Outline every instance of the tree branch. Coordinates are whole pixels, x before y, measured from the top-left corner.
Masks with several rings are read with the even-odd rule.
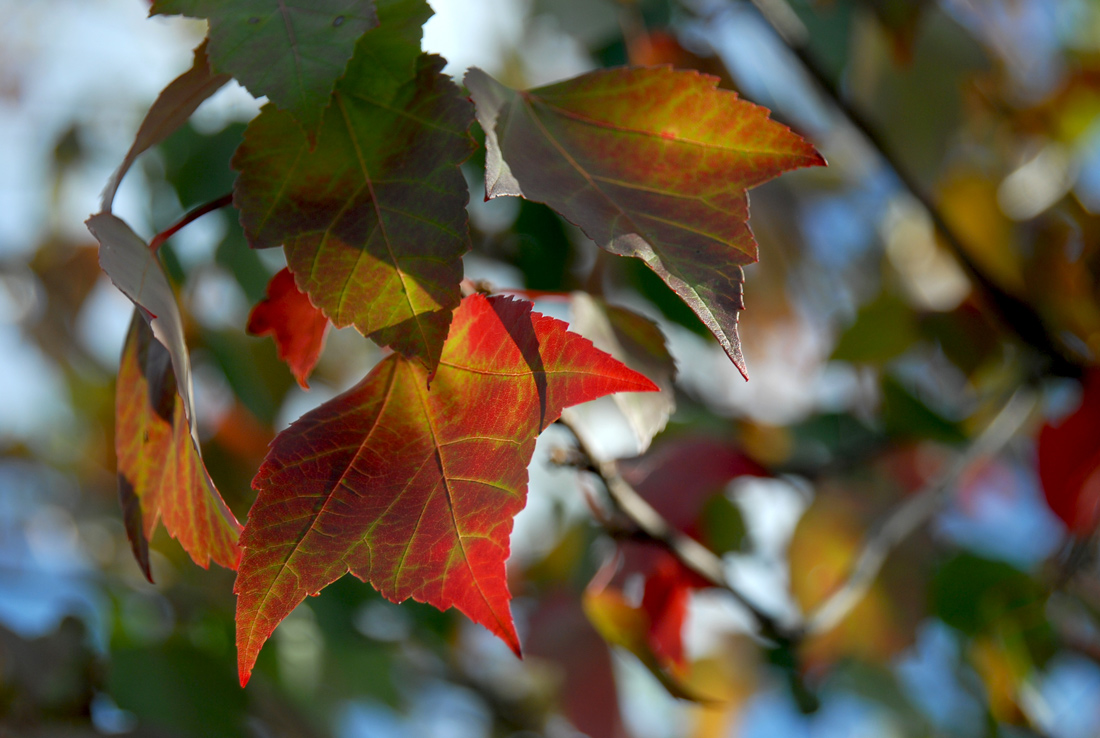
[[[909,497],[891,513],[865,543],[847,581],[806,618],[805,635],[821,634],[835,628],[865,596],[874,582],[889,553],[902,541],[923,524],[938,510],[963,473],[978,460],[998,453],[1009,441],[1026,421],[1035,405],[1035,396],[1027,390],[1019,389],[1009,399],[994,418],[947,472]]]
[[[944,242],[967,273],[987,298],[987,304],[1008,329],[1051,361],[1050,371],[1075,377],[1079,372],[1074,362],[1081,363],[1082,359],[1063,341],[1049,331],[1036,311],[1025,301],[1003,289],[988,276],[971,257],[962,239],[946,220],[933,198],[902,163],[867,117],[847,102],[838,85],[823,72],[809,51],[810,33],[786,0],[751,0],[758,12],[797,59],[804,70],[830,101],[875,150],[886,165],[890,167],[906,190],[921,204]]]
[[[689,569],[717,588],[727,591],[748,612],[755,622],[758,636],[771,641],[790,641],[793,629],[784,626],[741,591],[728,578],[723,560],[697,541],[674,528],[622,477],[614,461],[601,460],[596,456],[580,431],[564,418],[557,421],[572,433],[589,470],[600,477],[615,508],[635,526],[640,535],[667,550]]]

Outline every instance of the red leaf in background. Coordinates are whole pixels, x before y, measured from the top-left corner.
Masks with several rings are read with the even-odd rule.
[[[1041,430],[1038,439],[1038,470],[1045,497],[1052,511],[1065,522],[1072,533],[1082,536],[1088,535],[1100,521],[1100,370],[1094,369],[1086,374],[1080,408],[1056,425],[1047,423]]]
[[[308,296],[296,287],[293,275],[287,267],[272,277],[267,289],[267,297],[253,308],[248,320],[247,331],[256,336],[272,335],[276,343],[279,358],[287,363],[300,386],[308,390],[308,377],[320,356],[329,325],[329,321],[320,310],[312,305]]]
[[[242,683],[247,682],[258,651],[274,629],[301,601],[349,571],[397,603],[410,597],[442,609],[454,606],[519,651],[505,575],[512,520],[525,504],[527,471],[538,433],[559,417],[564,407],[619,391],[656,390],[652,382],[593,347],[588,340],[567,331],[564,322],[532,312],[530,303],[475,295],[466,298],[456,311],[433,383],[423,365],[394,354],[382,361],[355,387],[303,416],[275,439],[252,485],[259,491],[241,539],[245,552],[236,583],[238,659]]]
[[[648,636],[651,647],[658,657],[679,667],[684,665],[682,634],[687,616],[691,590],[708,586],[706,582],[670,554],[662,550],[654,558],[656,562],[647,575],[641,607],[649,616],[650,622]]]
[[[765,468],[747,456],[734,444],[707,437],[681,437],[662,442],[643,456],[619,461],[618,465],[624,478],[674,527],[695,537],[697,520],[705,503],[733,479],[742,476],[771,476]]]
[[[134,554],[146,577],[152,582],[147,545],[161,519],[170,535],[176,538],[197,564],[206,568],[211,560],[230,569],[236,569],[241,553],[237,543],[240,526],[211,481],[191,435],[182,400],[177,391],[169,353],[154,337],[151,329],[135,308],[120,364],[116,396],[116,447],[120,500],[127,532]]]
[[[699,519],[708,500],[721,493],[728,482],[739,476],[768,476],[767,470],[746,456],[733,444],[709,438],[685,437],[663,442],[645,456],[618,462],[623,477],[671,524],[683,533],[699,538]],[[620,582],[633,573],[642,573],[646,580],[641,606],[649,618],[648,645],[664,663],[680,666],[684,664],[682,633],[688,610],[691,592],[708,586],[708,582],[687,568],[667,551],[648,544],[624,542],[619,545],[624,558],[622,570],[615,580]]]
[[[610,653],[605,642],[586,617],[578,597],[572,592],[558,591],[538,598],[538,608],[530,618],[530,638],[524,649],[532,656],[550,661],[560,666],[562,674],[561,696],[563,712],[576,729],[588,735],[611,738],[625,738],[627,734],[619,708],[616,682]]]

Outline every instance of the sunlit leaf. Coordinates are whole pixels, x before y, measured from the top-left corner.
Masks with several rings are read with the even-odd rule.
[[[349,571],[395,602],[411,597],[443,609],[454,607],[499,636],[518,654],[519,644],[511,617],[504,567],[513,517],[524,507],[528,466],[537,434],[558,417],[564,407],[618,391],[654,390],[653,384],[570,332],[561,321],[530,312],[530,303],[472,295],[458,308],[437,372],[429,389],[427,369],[396,354],[385,359],[358,385],[302,417],[276,438],[253,483],[259,493],[241,541],[246,550],[237,581],[238,657],[242,681],[247,681],[258,651],[273,629],[299,602]]]
[[[207,568],[211,559],[224,567],[236,569],[240,556],[237,541],[240,525],[219,494],[208,474],[192,437],[176,385],[168,352],[154,337],[150,326],[135,310],[120,363],[117,388],[115,444],[118,461],[119,490],[127,533],[136,557],[146,576],[152,582],[147,543],[161,519],[170,535],[176,538],[197,564]]]
[[[266,298],[255,306],[250,314],[247,326],[248,332],[258,336],[272,335],[277,345],[279,358],[286,362],[300,385],[308,390],[308,377],[320,356],[329,324],[322,313],[310,303],[308,296],[298,290],[289,269],[284,268],[273,277],[268,286]]]
[[[716,78],[665,68],[629,68],[598,71],[542,88],[519,92],[503,86],[478,69],[471,69],[464,78],[477,106],[478,119],[487,136],[486,197],[513,195],[547,203],[611,253],[640,258],[686,302],[715,336],[739,369],[747,376],[737,334],[737,318],[742,305],[743,266],[757,261],[757,245],[748,226],[747,190],[791,169],[825,164],[814,148],[784,126],[767,119],[768,111],[715,88]]]
[[[420,25],[426,17],[422,2],[395,2],[393,11],[381,9],[383,24],[364,35],[323,119],[313,146],[288,114],[268,106],[250,125],[232,166],[240,172],[234,195],[249,242],[256,248],[283,246],[298,285],[337,327],[353,324],[365,335],[431,367],[436,365],[453,309],[460,303],[461,256],[469,247],[466,207],[468,193],[459,165],[474,149],[466,130],[472,120],[472,107],[449,78],[441,74],[442,58],[419,55]],[[404,58],[410,63],[408,78],[401,62]]]
[[[335,82],[343,73],[357,39],[365,32],[379,24],[373,0],[310,0],[306,3],[284,0],[157,0],[153,5],[152,13],[209,18],[209,52],[212,65],[218,72],[232,75],[257,97],[266,96],[281,109],[288,110],[309,131],[315,130]]]

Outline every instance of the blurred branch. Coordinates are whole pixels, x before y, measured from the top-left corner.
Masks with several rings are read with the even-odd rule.
[[[575,439],[582,458],[579,467],[584,468],[600,477],[615,508],[634,525],[640,537],[666,549],[689,569],[717,588],[727,591],[750,615],[757,625],[757,635],[770,641],[789,641],[798,629],[784,626],[729,581],[722,559],[697,541],[674,528],[622,477],[615,462],[599,459],[578,429],[564,418],[557,422],[569,429]]]
[[[942,240],[988,299],[989,307],[1000,317],[1006,328],[1051,360],[1052,366],[1046,368],[1057,373],[1074,376],[1079,372],[1073,359],[1077,354],[1048,330],[1038,313],[1024,300],[1004,290],[985,274],[970,256],[962,239],[946,220],[932,196],[924,190],[914,174],[906,168],[868,118],[848,102],[837,84],[824,73],[809,51],[810,33],[786,0],[751,0],[753,4],[763,18],[799,61],[802,67],[833,104],[876,151],[883,161],[890,167],[904,187],[926,210]]]
[[[1018,389],[1008,400],[998,413],[966,450],[944,474],[909,497],[891,513],[865,543],[847,581],[807,617],[804,634],[811,635],[827,632],[837,626],[865,596],[877,577],[888,555],[895,547],[929,519],[941,506],[962,475],[977,461],[996,454],[1009,442],[1028,418],[1036,403],[1035,395],[1026,389]]]

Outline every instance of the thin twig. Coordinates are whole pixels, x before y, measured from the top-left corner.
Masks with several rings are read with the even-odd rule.
[[[792,629],[782,625],[733,584],[727,576],[725,566],[721,558],[694,539],[675,529],[622,477],[614,461],[601,460],[592,450],[581,431],[564,419],[557,421],[570,430],[576,441],[579,450],[588,462],[588,469],[600,477],[615,508],[633,524],[641,536],[666,549],[685,566],[715,587],[729,592],[739,604],[747,610],[757,625],[757,636],[773,641],[789,641]]]
[[[807,635],[824,633],[838,625],[869,591],[888,555],[897,545],[928,520],[940,507],[961,476],[977,461],[996,454],[1007,444],[1025,422],[1035,405],[1035,397],[1029,390],[1019,389],[1009,399],[1000,411],[946,473],[911,496],[894,511],[866,541],[847,581],[813,612],[807,617],[805,629]]]
[[[151,251],[156,252],[163,243],[180,230],[187,225],[208,213],[231,204],[233,196],[231,192],[216,199],[192,209],[173,225],[155,236],[150,242],[149,247]]]

